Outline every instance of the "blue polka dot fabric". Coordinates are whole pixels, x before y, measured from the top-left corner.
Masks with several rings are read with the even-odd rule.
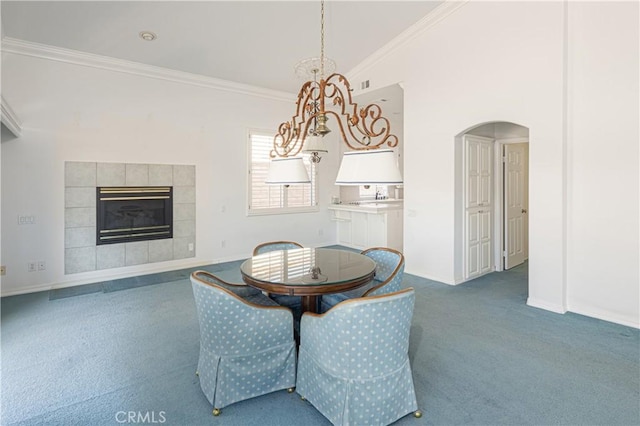
[[[372,248],[361,252],[372,259],[376,264],[375,276],[372,282],[362,287],[346,292],[333,294],[323,295],[321,301],[321,312],[325,312],[342,301],[364,296],[371,296],[385,294],[400,290],[405,266],[404,255],[400,252],[390,248]]]
[[[200,330],[200,350],[197,370],[199,374],[200,385],[205,395],[214,408],[222,408],[236,402],[295,386],[296,364],[296,348],[293,332],[293,318],[290,310],[279,306],[263,306],[244,299],[210,281],[201,279],[202,275],[199,270],[191,275],[192,287],[196,304]],[[259,302],[260,296],[273,304],[268,298],[261,294],[248,297]]]
[[[280,250],[298,249],[304,247],[296,242],[282,241],[274,242],[263,243],[255,247],[253,252],[253,256],[273,251]]]
[[[343,302],[323,315],[305,313],[302,317],[297,382],[297,392],[308,401],[335,425],[387,425],[418,409],[408,355],[409,337],[415,297],[414,289],[410,288],[397,292],[378,296],[353,299]]]
[[[230,282],[225,281],[213,274],[209,272],[205,271],[195,271],[194,275],[198,280],[213,284],[219,287],[222,287],[232,292],[240,297],[245,299],[256,295],[257,294],[262,293],[258,290],[245,284],[228,283]]]

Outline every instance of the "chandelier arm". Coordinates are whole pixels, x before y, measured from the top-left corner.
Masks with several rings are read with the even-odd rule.
[[[382,109],[376,104],[370,104],[358,112],[358,104],[352,100],[350,86],[348,81],[342,74],[334,73],[325,80],[321,81],[321,94],[325,97],[333,100],[333,105],[339,107],[340,115],[333,111],[325,111],[336,118],[340,127],[340,132],[344,142],[352,149],[359,150],[376,149],[386,144],[390,147],[395,147],[398,143],[397,136],[390,134],[390,124],[388,119],[382,116]],[[353,112],[352,114],[347,112],[347,107]]]
[[[383,135],[383,140],[378,146],[379,146],[386,142],[391,147],[397,146],[397,137],[389,134],[390,128],[390,123],[388,119],[382,116],[382,110],[380,106],[376,104],[370,104],[360,110],[360,116],[361,118],[360,123],[362,127],[358,126],[358,130],[362,133],[370,137],[376,138]],[[377,128],[381,129],[378,131],[374,130]],[[388,139],[387,135],[392,137]]]
[[[334,111],[326,111],[326,115],[335,117],[338,124],[338,128],[342,141],[352,150],[363,150],[370,149],[366,146],[363,146],[360,142],[357,137],[354,136],[350,130],[350,127],[344,115],[338,114]],[[344,131],[346,127],[347,131]]]
[[[299,132],[295,138],[290,138],[289,144],[285,147],[284,147],[276,142],[280,139],[282,140],[286,138],[279,133],[274,138],[274,148],[270,151],[269,156],[270,158],[283,157],[294,157],[300,154],[307,136],[310,132],[308,130],[314,126],[312,124],[314,116],[308,117],[306,122],[299,124],[299,128],[304,130]],[[289,125],[289,121],[281,124],[281,127]]]
[[[301,151],[305,138],[310,126],[311,119],[316,116],[315,111],[309,108],[317,99],[320,96],[318,90],[317,83],[308,80],[302,87],[298,95],[296,106],[296,113],[289,122],[284,122],[279,125],[278,132],[274,137],[273,148],[270,153],[270,158],[295,156]]]
[[[329,116],[334,116],[338,125],[338,129],[343,142],[352,150],[371,150],[380,148],[382,145],[386,144],[390,147],[394,147],[398,145],[398,138],[394,135],[389,133],[388,128],[384,129],[378,136],[374,136],[373,139],[380,139],[375,141],[375,143],[367,143],[368,141],[366,137],[367,135],[359,131],[358,130],[359,135],[353,132],[353,126],[351,126],[345,116],[330,110],[325,113]]]

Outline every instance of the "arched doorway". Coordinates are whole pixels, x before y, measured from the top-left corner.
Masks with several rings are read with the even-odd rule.
[[[456,283],[464,282],[494,271],[501,271],[521,264],[528,259],[528,158],[529,128],[514,123],[497,121],[471,126],[456,136],[456,236],[455,255]]]

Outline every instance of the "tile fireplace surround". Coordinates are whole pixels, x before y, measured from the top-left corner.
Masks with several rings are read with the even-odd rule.
[[[195,257],[195,165],[134,164],[122,163],[69,162],[65,162],[65,274],[70,274]],[[102,245],[96,246],[96,189],[100,186],[173,186],[173,238],[147,241]]]

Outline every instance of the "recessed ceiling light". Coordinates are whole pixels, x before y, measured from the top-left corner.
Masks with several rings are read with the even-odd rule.
[[[157,38],[156,34],[150,31],[143,31],[139,33],[140,38],[141,38],[146,41],[152,41],[156,39]]]

